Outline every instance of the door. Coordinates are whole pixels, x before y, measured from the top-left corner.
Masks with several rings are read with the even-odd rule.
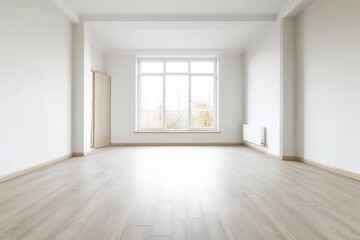
[[[111,81],[110,76],[97,72],[93,72],[94,79],[93,84],[93,140],[94,148],[99,148],[103,147],[110,146],[110,129],[111,119],[110,121],[111,115]]]

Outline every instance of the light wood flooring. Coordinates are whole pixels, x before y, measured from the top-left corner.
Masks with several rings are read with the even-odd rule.
[[[256,151],[243,147],[111,147],[94,151],[91,155],[81,158],[73,158],[0,184],[0,239],[13,240],[41,240],[45,239],[68,240],[112,239],[127,240],[223,240],[300,239],[309,240],[332,239],[360,239],[360,183],[306,164],[276,160]]]

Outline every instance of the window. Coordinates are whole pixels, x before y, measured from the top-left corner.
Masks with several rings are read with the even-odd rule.
[[[217,131],[217,58],[190,58],[186,59],[174,58],[137,58],[137,131]]]

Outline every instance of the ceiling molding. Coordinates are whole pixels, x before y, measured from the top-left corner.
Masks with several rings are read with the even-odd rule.
[[[276,21],[276,15],[272,14],[178,14],[180,15],[173,14],[169,15],[159,14],[86,14],[81,16],[81,20],[89,22],[95,21],[98,22],[105,22],[109,21],[116,22],[116,21],[123,22],[141,22],[145,21],[156,22],[271,22]]]
[[[243,53],[243,49],[104,49],[104,54],[111,55],[135,55],[139,54],[146,55],[203,55],[230,54],[241,54]]]
[[[289,12],[286,17],[295,17],[301,12],[310,4],[314,1],[312,0],[303,0]]]
[[[79,23],[80,21],[80,19],[77,13],[73,11],[70,7],[64,5],[61,1],[57,0],[49,0],[52,2],[63,12],[67,15],[72,23]]]
[[[298,14],[310,4],[313,0],[292,0],[282,8],[278,15],[278,18],[293,17],[294,17]]]

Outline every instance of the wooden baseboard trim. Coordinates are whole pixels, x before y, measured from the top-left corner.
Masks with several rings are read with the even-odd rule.
[[[298,158],[300,157],[296,156],[285,155],[281,157],[282,160],[287,161],[298,161],[303,162]]]
[[[82,157],[90,155],[93,151],[95,149],[91,148],[90,151],[86,152],[73,152],[72,156],[75,157]]]
[[[247,143],[243,143],[243,145],[254,150],[264,153],[275,159],[280,159],[286,161],[295,161],[314,166],[339,175],[350,178],[355,180],[360,181],[360,174],[341,169],[334,167],[321,163],[301,157],[297,156],[277,156],[269,153],[265,150]]]
[[[258,146],[245,142],[243,142],[242,145],[252,149],[263,153],[267,153],[266,149],[262,148],[263,147]]]
[[[280,160],[282,159],[282,157],[268,152],[266,149],[255,145],[244,142],[242,145],[243,145],[254,150],[261,152],[273,158]]]
[[[302,162],[306,164],[321,168],[322,169],[347,177],[355,180],[360,181],[360,174],[352,172],[338,168],[334,167],[321,163],[311,160],[301,157],[297,157],[298,161]]]
[[[242,142],[213,142],[209,143],[111,143],[111,146],[238,146],[242,145]]]
[[[17,171],[3,176],[0,176],[0,183],[14,178],[20,176],[21,176],[47,166],[52,165],[57,163],[68,159],[74,156],[73,155],[71,152],[70,154],[68,154],[50,161],[33,166],[28,168]]]
[[[75,152],[71,155],[74,157],[82,157],[86,155],[84,152]]]
[[[282,157],[268,152],[266,154],[271,157],[278,160],[282,160]]]

